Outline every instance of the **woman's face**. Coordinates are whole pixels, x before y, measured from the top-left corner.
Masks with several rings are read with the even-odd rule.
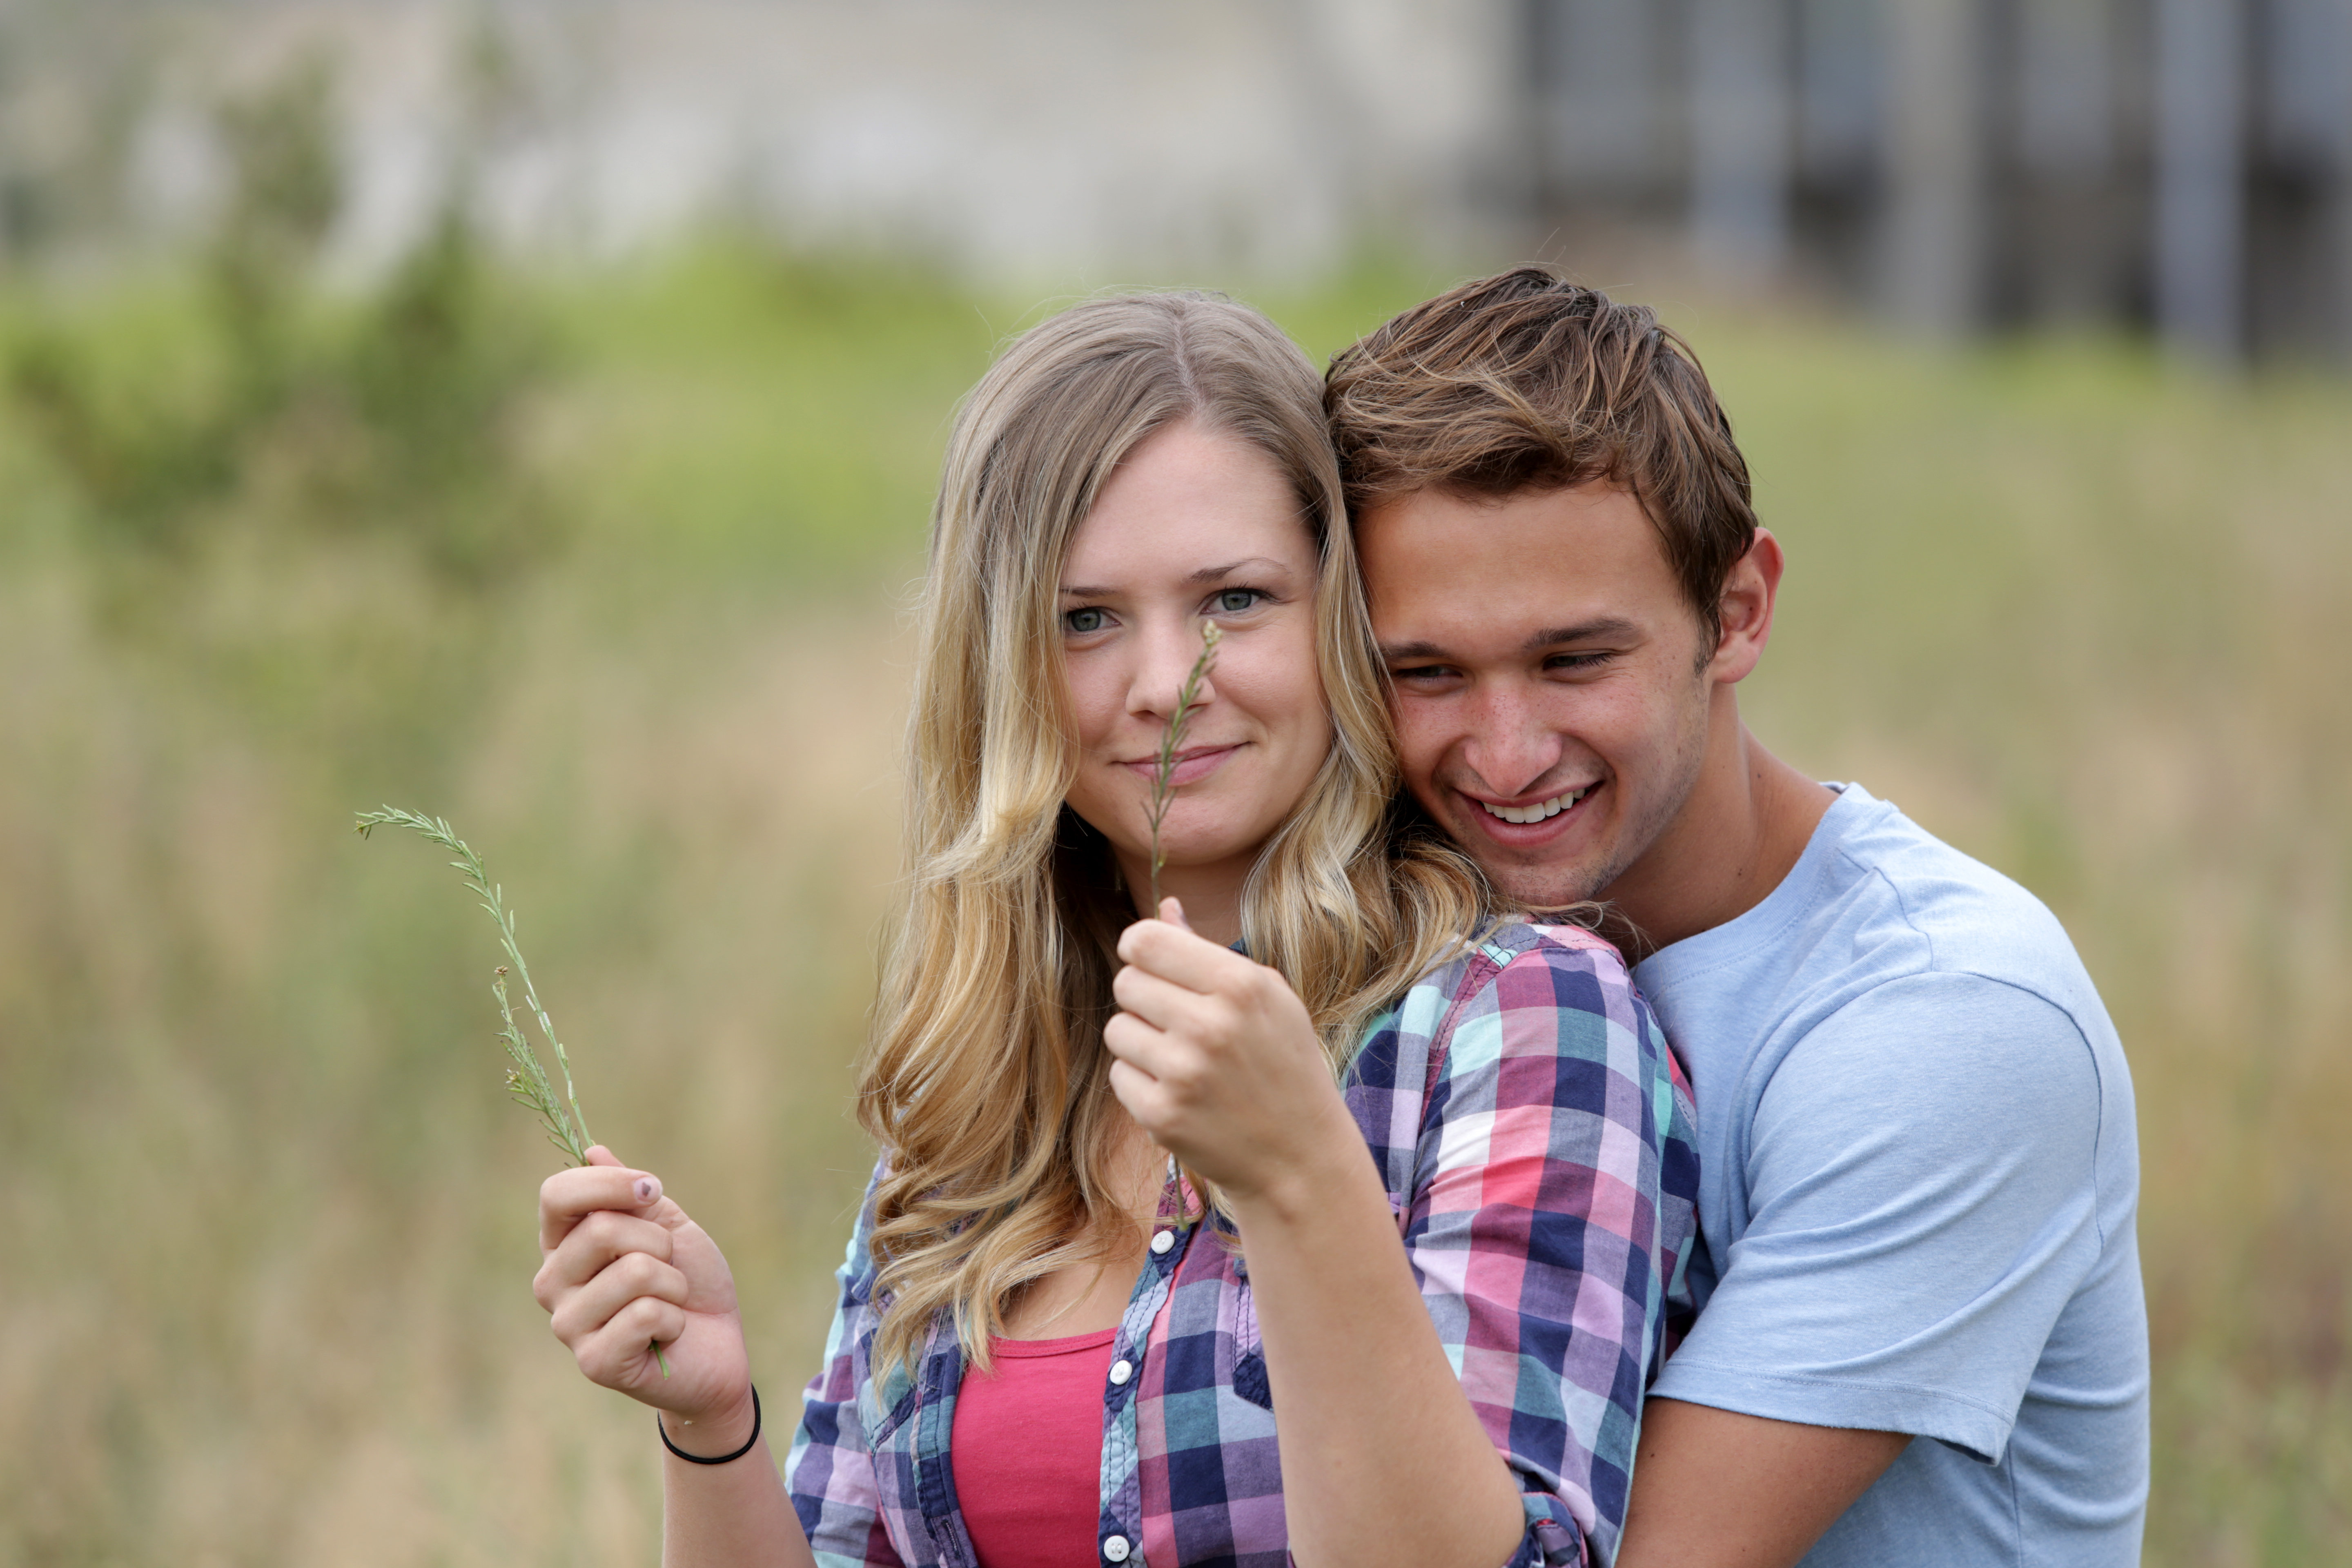
[[[1306,794],[1333,739],[1315,654],[1314,598],[1318,556],[1291,486],[1273,459],[1244,439],[1183,422],[1159,429],[1122,460],[1075,535],[1061,577],[1060,605],[1067,680],[1080,756],[1066,803],[1109,840],[1138,900],[1144,899],[1150,859],[1150,806],[1163,731],[1211,620],[1223,631],[1213,668],[1201,686],[1171,778],[1177,787],[1161,832],[1163,891],[1210,901],[1235,898],[1261,847]]]

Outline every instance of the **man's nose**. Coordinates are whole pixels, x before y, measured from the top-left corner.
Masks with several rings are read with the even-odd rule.
[[[1474,693],[1466,710],[1467,730],[1461,741],[1461,754],[1486,788],[1506,798],[1524,793],[1559,762],[1563,748],[1562,740],[1520,682],[1486,683]]]

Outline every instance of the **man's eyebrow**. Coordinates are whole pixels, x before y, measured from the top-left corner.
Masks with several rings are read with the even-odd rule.
[[[1622,637],[1635,634],[1638,629],[1632,621],[1617,616],[1601,616],[1569,626],[1538,630],[1522,641],[1522,652],[1533,653],[1555,646],[1602,638]]]
[[[1601,638],[1630,637],[1639,631],[1633,623],[1620,616],[1602,616],[1569,626],[1543,628],[1522,640],[1521,652],[1535,653],[1549,647]],[[1433,641],[1417,640],[1381,644],[1378,650],[1384,661],[1445,660],[1455,657],[1450,650]]]

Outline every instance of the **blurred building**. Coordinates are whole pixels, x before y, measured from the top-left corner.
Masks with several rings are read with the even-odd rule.
[[[799,245],[890,247],[982,272],[1069,282],[1316,269],[1373,240],[1463,261],[1535,250],[1587,265],[1635,248],[1692,259],[1724,284],[1812,287],[1934,334],[2042,324],[2145,324],[2184,351],[2227,360],[2250,352],[2352,359],[2352,0],[0,0],[0,230],[18,250],[86,210],[92,167],[119,168],[125,223],[157,233],[200,223],[220,176],[205,116],[221,98],[307,55],[334,64],[346,190],[337,252],[362,268],[408,244],[457,184],[486,223],[520,248],[609,253],[716,219],[753,224]]]
[[[2147,323],[2180,350],[2226,359],[2249,350],[2352,359],[2352,0],[1519,0],[1533,204],[1570,224],[1602,219],[1680,229],[1702,263],[1721,276],[1808,275],[1916,329],[1946,333],[2028,324]]]

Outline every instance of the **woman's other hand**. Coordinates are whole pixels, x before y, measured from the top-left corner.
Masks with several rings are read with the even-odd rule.
[[[1122,933],[1118,951],[1125,964],[1114,980],[1113,995],[1122,1010],[1105,1025],[1104,1041],[1114,1057],[1110,1084],[1130,1114],[1160,1144],[1242,1205],[1283,1197],[1295,1179],[1310,1194],[1319,1171],[1332,1158],[1362,1160],[1363,1141],[1345,1106],[1305,1005],[1277,972],[1192,933],[1175,899],[1163,900],[1160,919],[1139,921]]]
[[[730,1271],[714,1242],[663,1190],[653,1174],[625,1167],[603,1145],[589,1150],[589,1165],[559,1172],[543,1182],[540,1200],[541,1265],[532,1293],[551,1316],[552,1330],[590,1380],[674,1415],[673,1438],[696,1449],[718,1447],[721,1427],[751,1429],[749,1365]],[[688,1426],[701,1426],[713,1442],[688,1442]],[[656,1356],[656,1344],[669,1366],[665,1377]]]

